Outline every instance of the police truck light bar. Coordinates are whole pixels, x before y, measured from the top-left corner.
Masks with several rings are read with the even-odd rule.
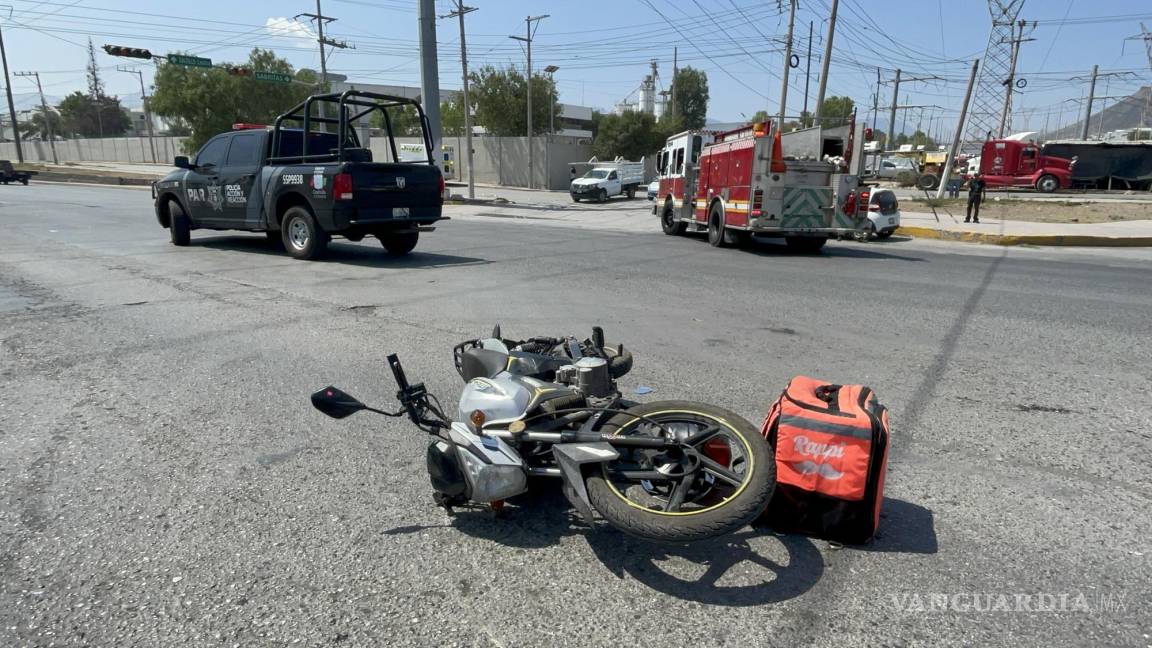
[[[111,45],[105,45],[101,48],[110,55],[129,58],[150,59],[154,57],[149,50],[140,48],[134,48]]]

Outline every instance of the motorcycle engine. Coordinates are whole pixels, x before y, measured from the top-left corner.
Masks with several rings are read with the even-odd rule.
[[[615,386],[609,372],[607,361],[603,358],[591,357],[584,357],[579,359],[572,365],[564,365],[556,371],[556,382],[570,385],[576,387],[585,396],[591,398],[606,398],[612,396],[615,392]]]

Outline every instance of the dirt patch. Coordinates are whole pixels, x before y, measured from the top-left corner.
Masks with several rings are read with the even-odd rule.
[[[1120,203],[1086,202],[1072,200],[1060,201],[997,200],[991,195],[981,206],[980,213],[981,217],[998,220],[1055,223],[1100,223],[1136,220],[1152,220],[1152,203]],[[966,208],[966,199],[944,199],[933,203],[942,215],[946,210],[955,216],[964,216]],[[901,201],[911,211],[930,211],[929,204],[924,201]]]

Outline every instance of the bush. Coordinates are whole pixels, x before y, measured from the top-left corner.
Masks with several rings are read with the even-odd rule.
[[[895,180],[899,187],[912,187],[916,186],[919,175],[910,171],[901,171],[896,176]]]

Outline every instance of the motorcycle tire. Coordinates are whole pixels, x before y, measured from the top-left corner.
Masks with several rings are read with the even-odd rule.
[[[653,420],[666,425],[688,423],[704,428],[716,425],[731,442],[736,442],[742,454],[742,482],[738,485],[728,484],[733,491],[726,496],[714,492],[718,477],[708,487],[702,470],[689,487],[706,491],[690,504],[691,510],[665,511],[639,504],[620,490],[620,478],[611,476],[617,462],[608,462],[590,470],[584,482],[592,505],[607,522],[627,533],[644,539],[662,542],[686,542],[703,540],[731,533],[750,523],[764,511],[775,487],[776,477],[774,454],[767,442],[754,425],[731,411],[716,406],[686,401],[659,401],[639,405],[611,418],[601,430],[606,434],[625,436],[637,434]],[[624,490],[630,491],[640,486],[641,482],[632,484]],[[729,453],[729,463],[736,455]]]

